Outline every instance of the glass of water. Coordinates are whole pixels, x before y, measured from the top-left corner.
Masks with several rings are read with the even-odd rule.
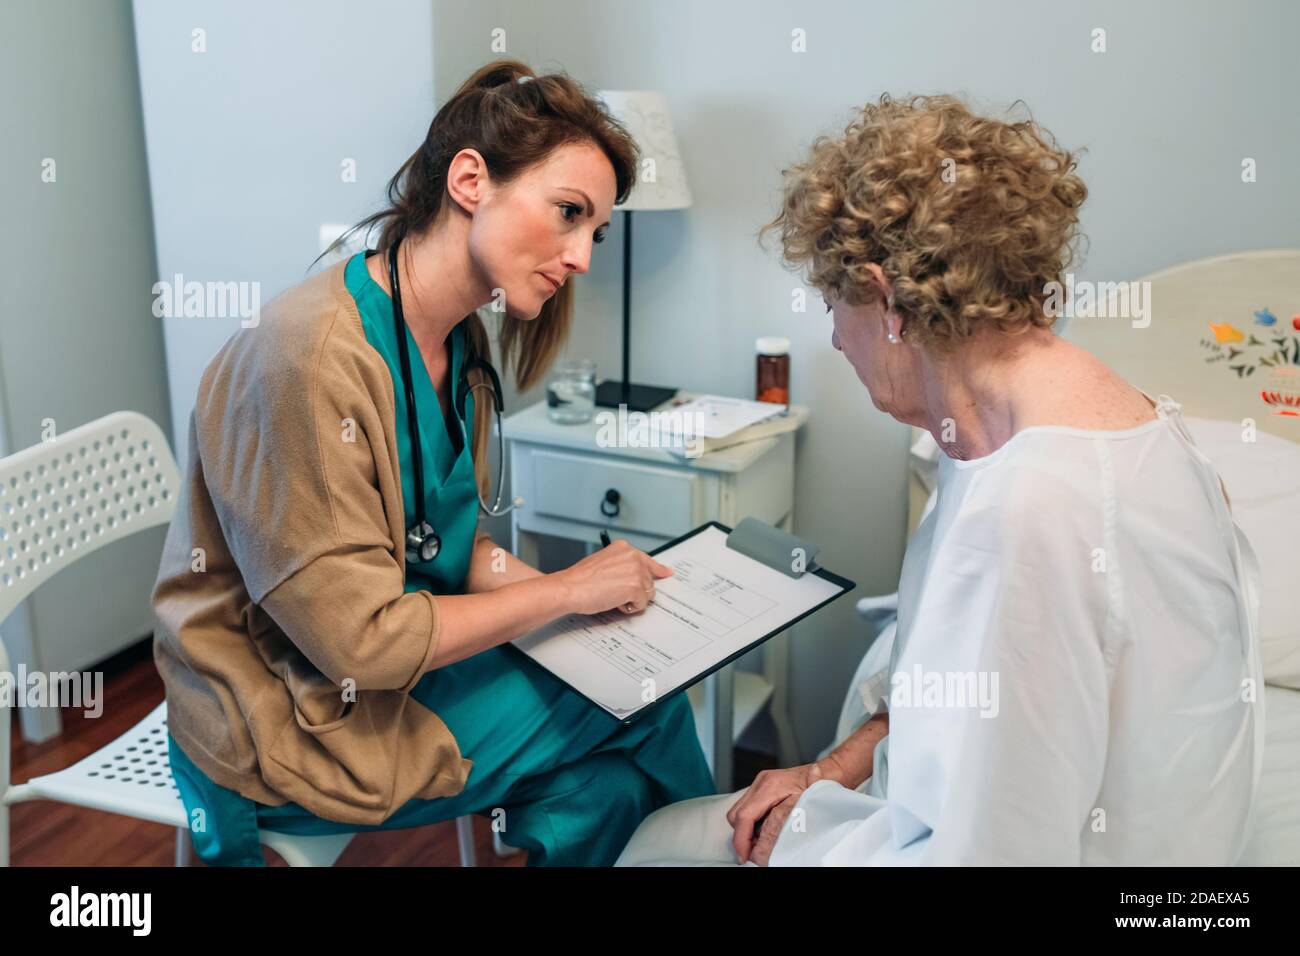
[[[548,380],[546,394],[548,413],[551,420],[561,424],[579,424],[589,422],[594,415],[596,385],[595,380],[596,366],[594,361],[585,359],[564,360],[556,364]]]

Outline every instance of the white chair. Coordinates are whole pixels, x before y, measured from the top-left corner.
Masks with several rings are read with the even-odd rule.
[[[74,561],[124,536],[171,521],[181,477],[165,436],[154,422],[137,412],[117,412],[0,460],[0,622],[43,582]],[[167,753],[165,701],[122,737],[68,768],[11,787],[10,764],[10,707],[0,694],[0,866],[9,866],[9,806],[26,800],[44,799],[105,811],[176,827],[176,864],[185,865],[192,857],[186,814],[171,774]],[[306,837],[263,831],[259,839],[293,866],[330,866],[341,854],[355,834]],[[457,823],[463,862],[467,845],[472,861],[472,832],[467,818]],[[11,674],[7,653],[0,642],[0,673]]]

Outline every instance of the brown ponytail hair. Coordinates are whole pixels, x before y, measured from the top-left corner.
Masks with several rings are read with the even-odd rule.
[[[333,242],[322,256],[345,244],[354,233],[380,226],[377,248],[381,255],[404,236],[420,234],[433,225],[444,208],[450,162],[459,151],[470,147],[481,154],[494,181],[504,185],[546,158],[556,149],[567,144],[590,143],[601,149],[611,162],[616,178],[616,204],[625,200],[632,187],[639,155],[635,141],[599,100],[594,99],[576,81],[562,73],[538,75],[518,60],[502,59],[486,64],[471,75],[437,112],[421,145],[392,177],[387,186],[388,207],[363,219]],[[572,282],[565,282],[547,302],[534,320],[520,320],[503,313],[498,337],[502,356],[501,375],[512,365],[517,389],[525,390],[540,380],[564,346],[572,320]],[[488,487],[487,444],[491,411],[489,394],[476,388],[472,448],[479,485],[486,492]],[[471,351],[492,361],[488,335],[481,318],[474,312],[464,318]],[[471,375],[473,385],[486,380],[478,370]]]

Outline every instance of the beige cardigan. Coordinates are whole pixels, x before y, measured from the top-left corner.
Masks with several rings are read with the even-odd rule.
[[[153,595],[156,618],[154,657],[167,689],[169,730],[190,758],[216,782],[264,804],[298,803],[320,817],[355,824],[379,824],[412,797],[431,798],[459,794],[471,768],[445,723],[408,693],[430,666],[439,641],[439,602],[429,591],[404,592],[403,510],[392,376],[382,356],[369,345],[340,263],[278,296],[263,310],[259,325],[237,331],[204,371],[190,422],[188,464]]]

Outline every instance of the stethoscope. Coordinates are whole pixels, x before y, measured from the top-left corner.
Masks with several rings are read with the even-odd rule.
[[[406,531],[406,559],[408,563],[433,561],[441,550],[441,537],[426,519],[422,450],[407,339],[407,329],[402,308],[397,265],[398,240],[389,247],[388,262],[393,308],[405,392],[415,481],[415,522]],[[453,407],[466,445],[471,441],[465,430],[465,403],[470,393],[476,388],[491,388],[498,441],[497,491],[492,507],[488,505],[475,480],[480,507],[489,516],[498,517],[508,513],[523,503],[523,499],[517,498],[505,508],[501,507],[505,461],[501,421],[504,405],[502,390],[496,370],[486,359],[476,356],[462,364],[455,393]],[[468,375],[474,369],[482,369],[489,381],[471,384]]]

